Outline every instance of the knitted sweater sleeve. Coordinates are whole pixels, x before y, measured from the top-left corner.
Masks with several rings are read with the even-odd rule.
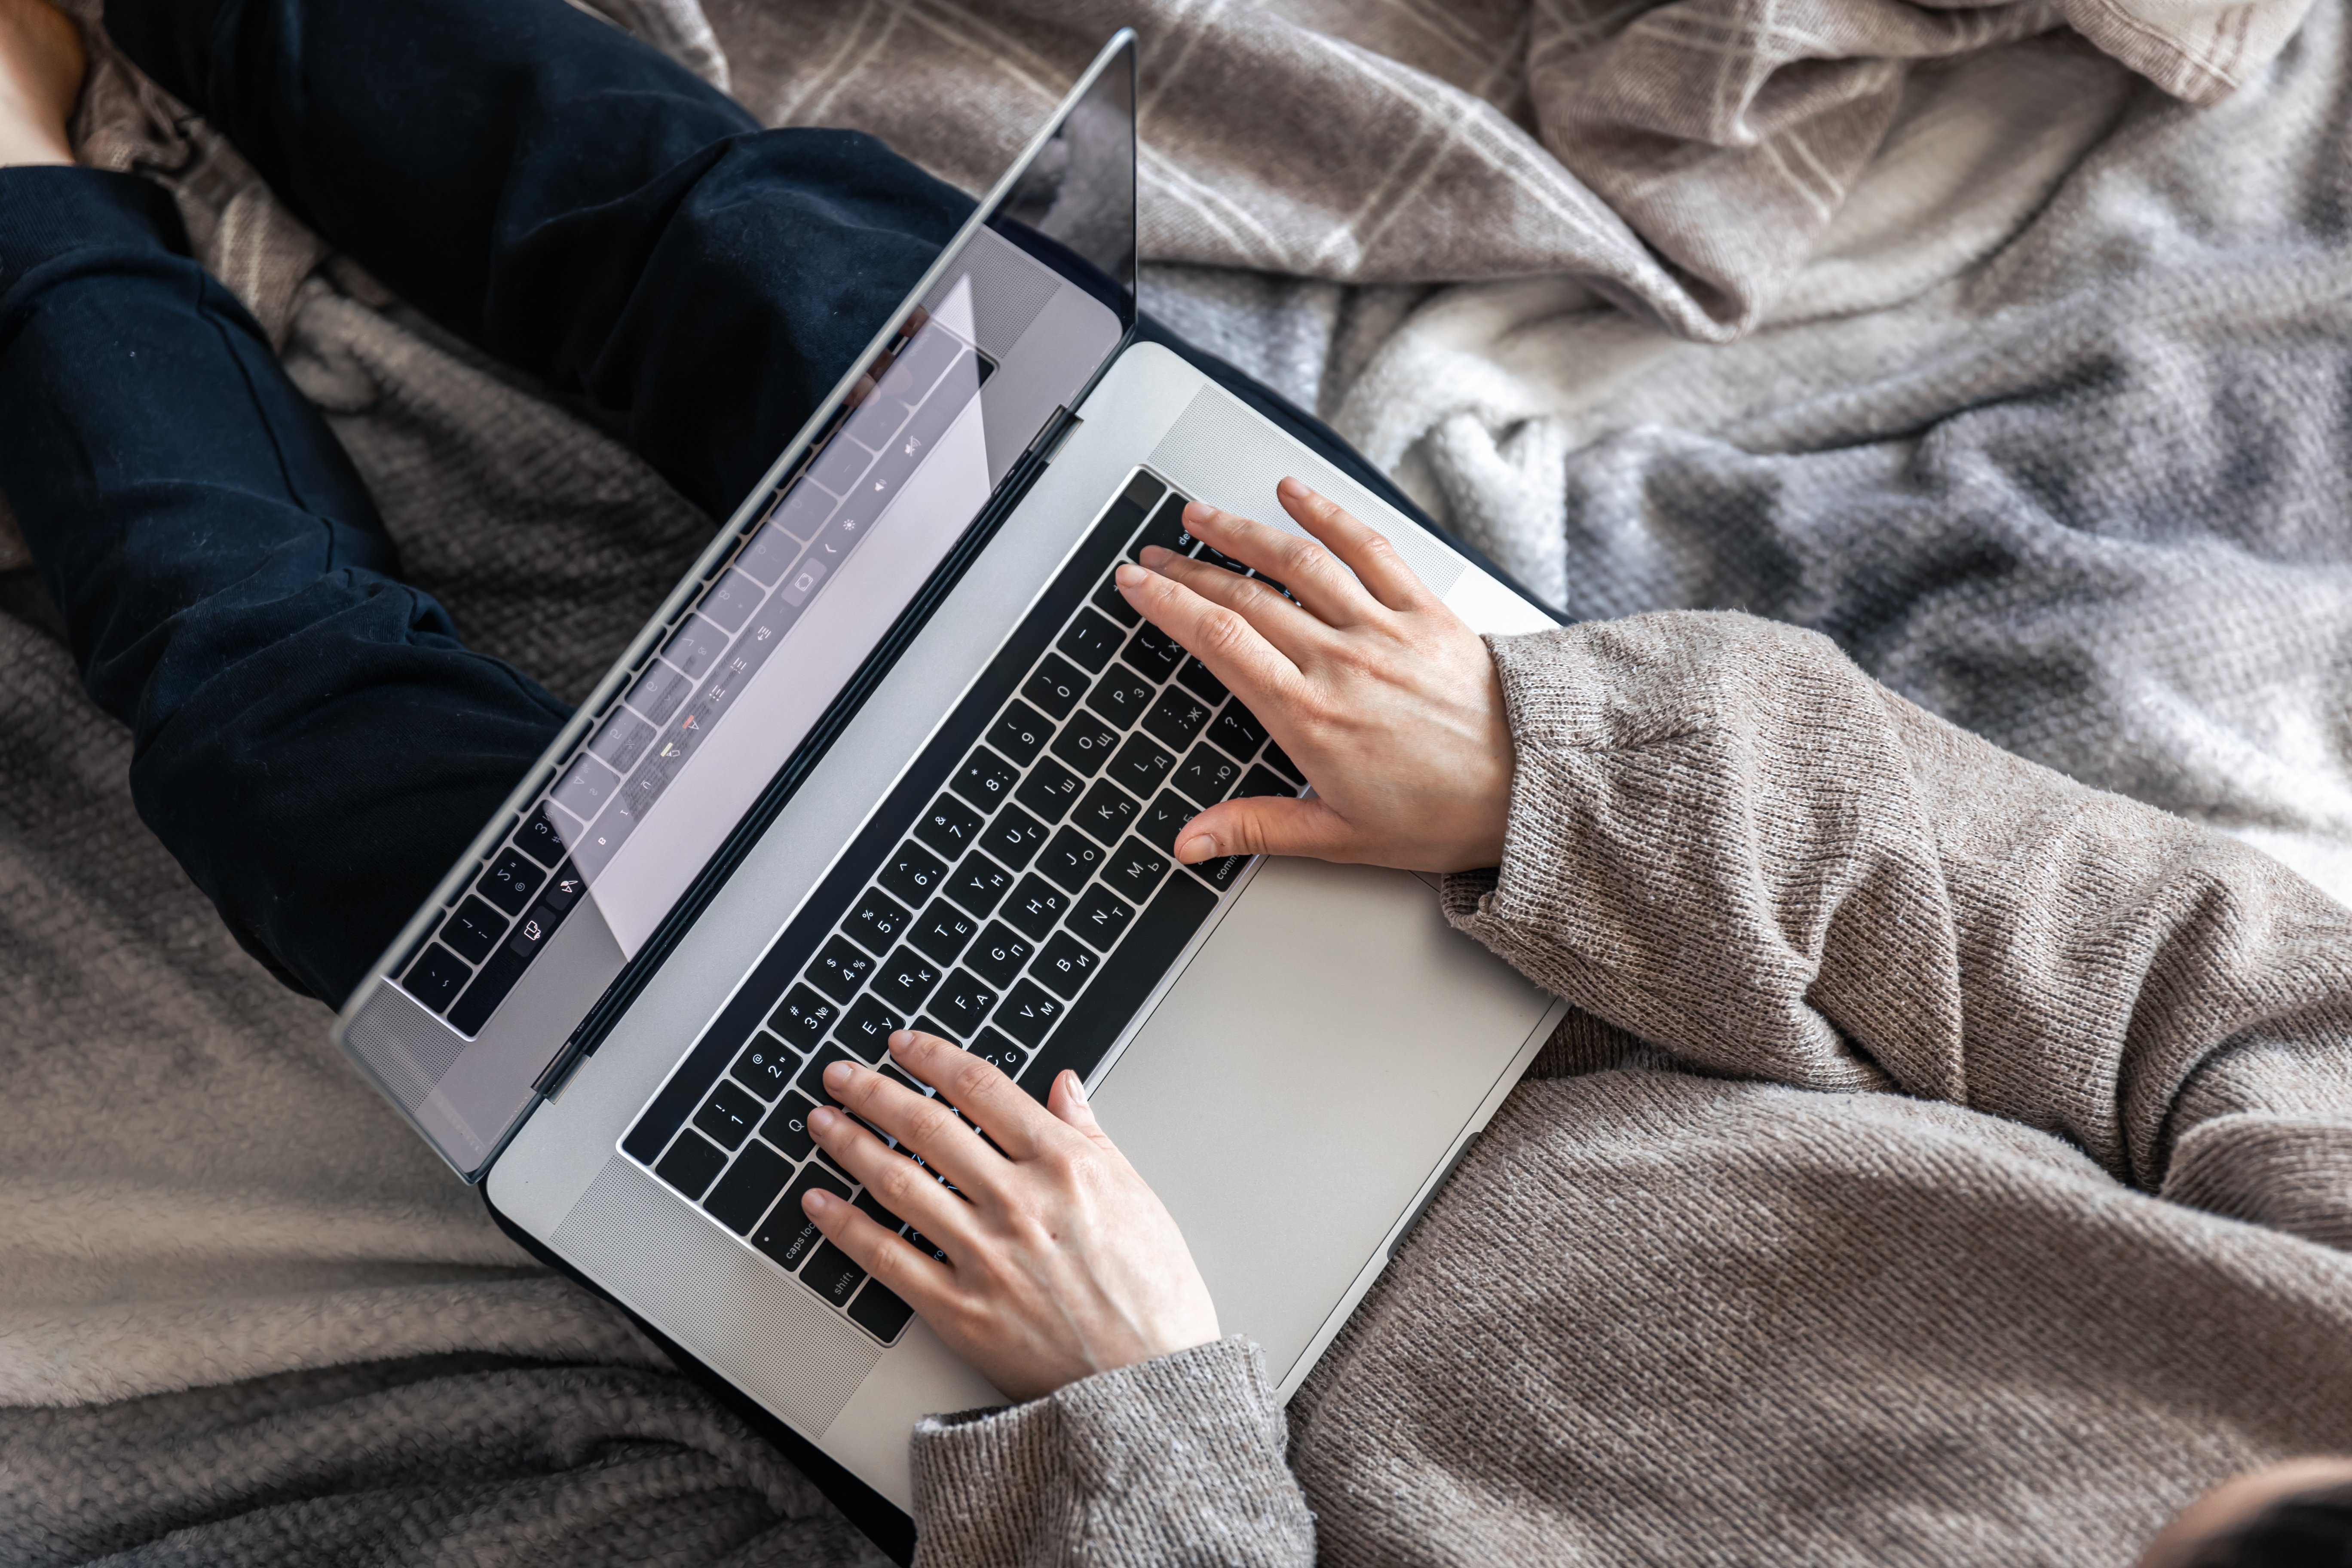
[[[2007,754],[1874,684],[1821,636],[1741,615],[1673,613],[1493,640],[1518,754],[1502,866],[1446,879],[1448,918],[1573,1005],[1701,1069],[1824,1088],[1888,1088],[1952,1101],[2065,1136],[2121,1180],[2210,1210],[2352,1248],[2352,913],[2268,857],[2218,833]]]
[[[912,1452],[919,1568],[999,1568],[1054,1564],[1117,1568],[1214,1563],[1240,1568],[1304,1568],[1314,1561],[1313,1521],[1286,1462],[1286,1424],[1255,1346],[1230,1339],[1078,1381],[1040,1399],[1007,1408],[928,1418],[916,1426]]]

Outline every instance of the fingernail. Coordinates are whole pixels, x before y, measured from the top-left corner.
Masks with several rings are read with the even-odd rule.
[[[1178,847],[1176,853],[1179,860],[1188,865],[1214,855],[1216,844],[1213,837],[1206,834],[1198,834],[1185,838]]]
[[[1115,570],[1115,579],[1121,587],[1139,587],[1148,580],[1149,574],[1142,567],[1122,563]]]
[[[894,1054],[905,1048],[910,1047],[914,1039],[914,1031],[904,1029],[892,1032],[887,1038],[887,1047]]]
[[[834,1194],[822,1189],[813,1188],[803,1198],[804,1212],[820,1215],[830,1205],[839,1201]]]
[[[1072,1070],[1065,1069],[1064,1076],[1067,1082],[1067,1091],[1070,1098],[1077,1104],[1084,1107],[1087,1102],[1083,1085],[1077,1075]]]
[[[1218,509],[1204,501],[1193,500],[1185,507],[1181,515],[1187,522],[1213,520],[1218,513]]]
[[[821,1106],[813,1110],[808,1119],[808,1125],[813,1132],[822,1133],[829,1130],[840,1113],[827,1106]]]
[[[1293,498],[1305,497],[1313,493],[1308,488],[1294,477],[1286,476],[1276,484],[1277,494]]]
[[[845,1088],[853,1079],[852,1065],[845,1061],[837,1061],[828,1066],[824,1070],[824,1079],[827,1088],[834,1089]]]

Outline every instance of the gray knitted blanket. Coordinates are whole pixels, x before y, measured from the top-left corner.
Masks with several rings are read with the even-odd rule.
[[[2342,510],[2348,109],[2342,16],[2290,0],[2207,8],[2096,0],[1949,10],[1895,3],[1789,7],[1784,29],[1696,26],[1746,14],[1733,0],[1662,5],[1646,29],[1612,5],[1194,7],[1177,3],[852,7],[766,0],[599,0],[600,8],[735,90],[771,121],[862,124],[968,186],[991,174],[1110,24],[1145,23],[1149,303],[1180,329],[1326,415],[1453,524],[1577,615],[1733,604],[1821,627],[1906,695],[2042,762],[2240,832],[2340,893],[2352,886],[2352,550]],[[88,706],[0,533],[0,1562],[831,1561],[867,1551],[818,1498],[603,1305],[530,1263],[324,1043],[324,1015],[263,976],[135,819],[124,784],[127,737]],[[371,480],[415,579],[444,598],[474,641],[577,695],[673,580],[709,527],[629,455],[410,316],[289,219],[226,148],[112,61],[101,61],[79,127],[87,160],[172,181],[205,261],[254,309]],[[1615,86],[1675,81],[1675,102],[1641,104]]]

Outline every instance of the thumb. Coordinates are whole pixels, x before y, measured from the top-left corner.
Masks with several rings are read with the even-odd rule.
[[[1087,1136],[1104,1150],[1115,1152],[1115,1147],[1097,1121],[1087,1100],[1078,1076],[1073,1071],[1066,1069],[1056,1076],[1048,1096],[1047,1108],[1051,1113]]]
[[[1320,797],[1252,796],[1225,801],[1191,819],[1179,832],[1175,852],[1177,860],[1187,865],[1223,857],[1265,854],[1345,859],[1354,835],[1349,824]]]

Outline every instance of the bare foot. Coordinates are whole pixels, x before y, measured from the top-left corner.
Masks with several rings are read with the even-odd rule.
[[[74,162],[67,129],[88,68],[85,54],[76,26],[45,0],[0,0],[0,166],[32,164],[68,164]]]

